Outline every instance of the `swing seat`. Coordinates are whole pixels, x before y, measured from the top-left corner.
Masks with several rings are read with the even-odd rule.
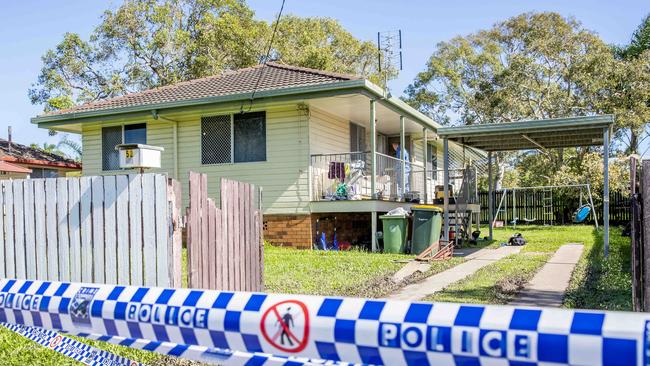
[[[576,211],[573,216],[573,222],[576,223],[582,223],[589,215],[591,211],[591,207],[588,205],[581,205]]]

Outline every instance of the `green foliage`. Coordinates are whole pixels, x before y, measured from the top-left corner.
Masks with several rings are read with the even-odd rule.
[[[254,13],[243,0],[127,0],[115,10],[106,10],[89,40],[83,40],[76,34],[68,33],[58,45],[43,56],[43,66],[36,82],[29,91],[32,103],[44,105],[45,111],[68,108],[74,105],[212,75],[257,64],[264,59],[272,33],[270,24],[254,19]],[[374,79],[380,79],[375,66],[377,53],[371,42],[363,42],[355,38],[335,20],[324,18],[300,18],[293,15],[281,18],[271,55],[273,59],[298,66],[318,68],[329,71],[359,74]]]
[[[396,76],[396,70],[381,71],[385,74],[380,75],[377,66],[377,52],[376,45],[369,41],[362,42],[357,39],[335,20],[330,18],[314,17],[303,18],[291,15],[287,15],[281,19],[273,51],[273,57],[291,65],[297,65],[317,69],[364,76],[378,84],[383,83],[383,77],[392,78]]]
[[[408,103],[436,117],[439,121],[449,122],[449,112],[458,115],[463,124],[499,123],[517,120],[561,117],[569,115],[583,115],[602,111],[601,96],[607,89],[606,78],[612,59],[609,47],[595,35],[582,27],[576,20],[563,17],[556,13],[526,13],[497,24],[490,29],[465,36],[458,36],[447,42],[439,42],[425,69],[407,89]]]

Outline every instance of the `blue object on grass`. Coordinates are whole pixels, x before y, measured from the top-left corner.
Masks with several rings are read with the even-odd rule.
[[[337,238],[336,233],[335,231],[334,235],[331,249],[337,251],[339,250],[339,244]]]
[[[320,241],[322,251],[323,250],[327,250],[327,246],[326,235],[323,231],[321,234]]]

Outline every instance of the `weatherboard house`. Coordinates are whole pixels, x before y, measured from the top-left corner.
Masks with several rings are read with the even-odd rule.
[[[442,181],[438,163],[442,157],[441,143],[436,134],[439,124],[364,78],[270,62],[265,64],[104,100],[92,102],[64,110],[50,112],[32,119],[40,127],[63,132],[81,134],[83,146],[83,175],[124,174],[129,172],[120,169],[116,145],[138,143],[163,147],[160,170],[182,182],[186,193],[188,171],[207,173],[210,196],[218,200],[220,178],[225,177],[255,184],[262,187],[265,239],[278,244],[309,248],[324,233],[327,241],[332,241],[335,226],[338,241],[353,244],[374,243],[377,230],[377,215],[419,200],[432,202],[435,187]],[[458,167],[466,157],[456,143],[450,150],[451,167]],[[395,147],[406,152],[404,161],[399,159]]]

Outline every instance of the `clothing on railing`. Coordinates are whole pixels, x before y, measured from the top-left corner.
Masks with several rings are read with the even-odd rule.
[[[339,179],[344,182],[346,176],[345,171],[345,163],[343,162],[337,162],[333,161],[329,163],[328,179]]]

